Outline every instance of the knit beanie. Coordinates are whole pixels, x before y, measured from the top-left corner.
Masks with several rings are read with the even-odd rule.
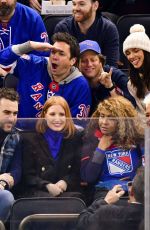
[[[125,40],[123,43],[123,51],[124,55],[126,51],[127,50],[131,48],[137,48],[150,52],[150,40],[146,33],[145,34],[145,29],[143,25],[137,24],[136,24],[131,27],[130,28],[130,34]]]

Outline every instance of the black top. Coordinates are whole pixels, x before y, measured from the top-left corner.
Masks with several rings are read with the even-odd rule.
[[[122,204],[120,205],[109,205],[103,200],[96,200],[89,208],[83,211],[80,215],[78,223],[78,227],[77,230],[137,230],[139,229],[139,225],[144,216],[144,208],[143,204],[122,202]]]
[[[5,130],[0,129],[0,148],[1,148],[4,140],[9,133],[4,131]]]

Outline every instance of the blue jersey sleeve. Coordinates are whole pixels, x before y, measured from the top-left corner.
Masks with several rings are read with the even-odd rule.
[[[0,52],[0,67],[5,67],[12,66],[12,64],[20,58],[20,56],[16,54],[12,51],[12,46],[10,46],[6,48],[1,51]]]

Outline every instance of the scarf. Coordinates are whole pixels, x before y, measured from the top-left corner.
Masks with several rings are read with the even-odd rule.
[[[50,152],[51,152],[53,158],[56,159],[57,159],[60,148],[62,141],[63,137],[63,133],[62,133],[58,131],[53,131],[53,130],[48,128],[44,134],[44,136],[48,144]]]

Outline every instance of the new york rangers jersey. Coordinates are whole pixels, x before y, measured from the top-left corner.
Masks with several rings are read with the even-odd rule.
[[[90,88],[87,81],[82,75],[77,68],[73,67],[69,76],[58,84],[58,90],[50,88],[50,84],[53,80],[48,71],[48,60],[47,58],[34,55],[24,55],[21,57],[17,55],[12,51],[12,47],[10,46],[0,52],[0,67],[6,68],[11,67],[11,73],[14,73],[15,76],[19,78],[18,90],[20,97],[19,112],[18,116],[22,118],[39,117],[43,106],[47,98],[48,98],[54,95],[59,95],[65,98],[69,105],[71,110],[72,116],[79,118],[88,116],[89,111],[91,103],[91,93]]]
[[[98,140],[96,140],[95,136],[91,138],[94,144],[90,144],[87,149],[84,146],[85,153],[83,153],[83,156],[81,160],[81,176],[82,180],[96,185],[96,187],[106,188],[107,190],[112,189],[113,185],[119,184],[123,185],[126,187],[127,182],[133,180],[134,177],[136,173],[137,168],[142,165],[143,165],[144,155],[144,149],[141,145],[135,146],[130,146],[132,147],[128,149],[120,148],[122,147],[110,146],[107,150],[103,150],[97,147],[98,145]]]
[[[48,36],[43,22],[40,16],[36,11],[30,8],[19,3],[16,3],[16,6],[14,14],[8,23],[0,23],[0,50],[1,50],[9,46],[9,45],[20,44],[30,40],[42,42],[48,41]],[[37,54],[42,54],[42,52],[33,51],[32,53]],[[45,53],[44,51],[43,54]]]

